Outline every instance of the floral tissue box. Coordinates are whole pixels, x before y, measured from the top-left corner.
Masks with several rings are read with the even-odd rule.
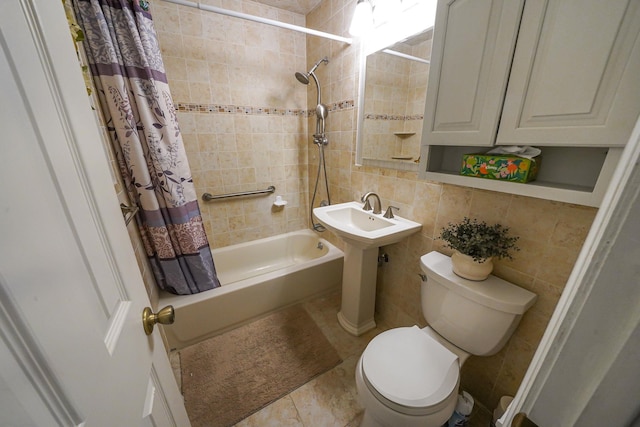
[[[463,158],[461,171],[461,175],[524,183],[534,180],[536,178],[541,162],[541,156],[537,156],[532,159],[509,155],[473,154],[465,154]]]

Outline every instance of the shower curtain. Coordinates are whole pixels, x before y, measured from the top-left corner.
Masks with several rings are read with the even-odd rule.
[[[146,0],[72,0],[77,20],[85,35],[84,46],[121,173],[130,196],[141,209],[137,219],[143,242],[159,287],[174,294],[193,294],[220,286],[204,229],[192,179],[152,20]]]

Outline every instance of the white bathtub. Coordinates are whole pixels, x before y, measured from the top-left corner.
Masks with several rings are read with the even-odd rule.
[[[342,280],[343,252],[310,230],[303,230],[212,250],[221,287],[193,295],[177,295],[161,292],[159,306],[173,305],[177,319],[174,324],[163,328],[171,349],[180,349],[233,328],[275,310],[339,288]]]

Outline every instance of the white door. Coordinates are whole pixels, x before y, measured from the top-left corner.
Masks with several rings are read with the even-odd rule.
[[[157,330],[148,338],[142,329],[141,314],[144,307],[150,305],[120,211],[104,150],[101,146],[96,122],[90,108],[60,0],[13,0],[0,3],[0,291],[0,425],[13,426],[85,425],[90,426],[188,426],[189,422]]]

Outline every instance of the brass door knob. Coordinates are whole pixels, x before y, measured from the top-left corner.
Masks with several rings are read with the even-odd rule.
[[[146,335],[151,335],[155,324],[158,323],[167,325],[168,324],[173,324],[175,320],[175,314],[173,306],[169,305],[170,306],[165,307],[158,312],[154,314],[151,309],[152,308],[146,307],[143,311],[142,317],[143,327]]]

